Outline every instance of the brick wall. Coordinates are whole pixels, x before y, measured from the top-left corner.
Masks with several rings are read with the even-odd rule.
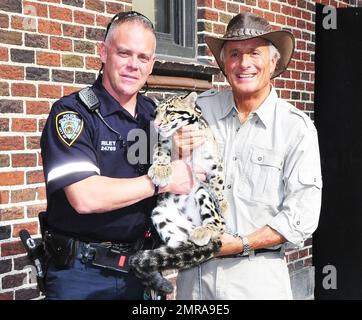
[[[39,297],[27,258],[18,237],[19,230],[26,227],[32,235],[39,235],[37,213],[46,208],[46,199],[39,146],[39,138],[50,107],[55,100],[93,82],[99,68],[97,44],[102,39],[106,25],[115,12],[132,9],[132,1],[74,0],[0,0],[0,299],[34,299]],[[251,11],[264,16],[276,26],[289,27],[297,39],[297,48],[290,68],[274,82],[279,94],[313,117],[314,63],[314,0],[283,0],[277,1],[255,0],[226,1],[218,0],[197,0],[198,54],[199,60],[212,61],[210,53],[203,41],[205,34],[223,34],[227,23],[233,15],[241,11]],[[311,265],[312,241],[308,239],[303,250],[288,252],[287,259],[292,273]],[[345,1],[319,0],[320,3],[341,7],[358,5],[358,1]],[[213,80],[214,86],[222,89],[226,87],[225,79],[220,75],[216,75]],[[161,97],[172,92],[171,90],[153,88],[151,94]]]

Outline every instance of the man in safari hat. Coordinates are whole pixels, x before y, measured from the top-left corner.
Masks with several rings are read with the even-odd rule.
[[[194,268],[180,272],[177,281],[177,299],[292,299],[292,294],[288,270],[284,255],[285,249],[301,247],[306,239],[310,237],[318,225],[321,201],[321,189],[322,185],[317,131],[309,117],[289,103],[279,98],[271,82],[287,68],[294,50],[294,37],[290,32],[283,30],[273,30],[265,19],[252,13],[240,13],[230,20],[224,37],[207,36],[206,41],[220,68],[230,84],[231,90],[222,91],[210,90],[199,96],[198,103],[218,142],[224,161],[226,180],[225,192],[229,205],[229,211],[226,216],[227,232],[222,235],[222,246],[218,259],[214,259]],[[179,148],[186,148],[186,139],[178,138]],[[193,135],[188,131],[187,139]]]

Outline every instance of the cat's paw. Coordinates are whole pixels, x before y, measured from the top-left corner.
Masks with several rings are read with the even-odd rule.
[[[149,168],[148,173],[148,175],[154,184],[163,187],[167,185],[169,183],[172,171],[171,166],[170,164],[154,164]]]
[[[194,243],[199,246],[203,246],[209,243],[210,239],[212,238],[212,234],[211,230],[206,227],[202,226],[198,227],[191,231],[190,240]]]

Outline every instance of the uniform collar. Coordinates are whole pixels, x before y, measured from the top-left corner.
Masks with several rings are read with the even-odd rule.
[[[99,75],[97,79],[93,84],[93,88],[97,96],[100,101],[100,111],[103,117],[106,117],[112,114],[117,113],[122,113],[126,117],[133,121],[137,121],[127,110],[122,107],[119,103],[104,87],[102,83],[102,75]],[[136,110],[136,115],[142,118],[142,121],[153,120],[153,116],[148,108],[144,106],[145,102],[144,97],[138,93],[137,99]]]
[[[268,96],[258,108],[253,112],[257,115],[266,128],[271,124],[273,117],[273,112],[271,112],[271,107],[275,105],[278,97],[276,91],[272,85],[270,92]],[[234,100],[233,96],[232,91],[228,91],[229,94],[225,97],[226,107],[222,108],[220,113],[219,118],[220,119],[224,118],[230,114],[238,113]]]

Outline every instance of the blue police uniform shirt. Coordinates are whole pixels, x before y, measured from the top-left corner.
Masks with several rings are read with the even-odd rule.
[[[147,154],[146,163],[134,164],[133,160],[127,157],[127,151],[137,142],[137,138],[127,142],[127,149],[122,143],[117,134],[109,129],[94,112],[89,111],[81,101],[77,93],[66,96],[54,103],[43,131],[41,139],[41,147],[48,202],[47,210],[49,227],[56,231],[90,241],[132,242],[144,236],[146,220],[155,204],[155,198],[151,197],[127,207],[105,213],[87,214],[79,214],[72,207],[67,199],[63,188],[69,185],[94,175],[98,175],[115,178],[131,178],[146,174],[149,167],[151,144],[150,122],[154,119],[155,106],[150,99],[140,94],[137,96],[136,117],[131,115],[104,89],[100,75],[92,87],[100,102],[100,113],[108,124],[122,135],[124,142],[133,129],[141,129],[147,138],[147,150],[138,150]]]

